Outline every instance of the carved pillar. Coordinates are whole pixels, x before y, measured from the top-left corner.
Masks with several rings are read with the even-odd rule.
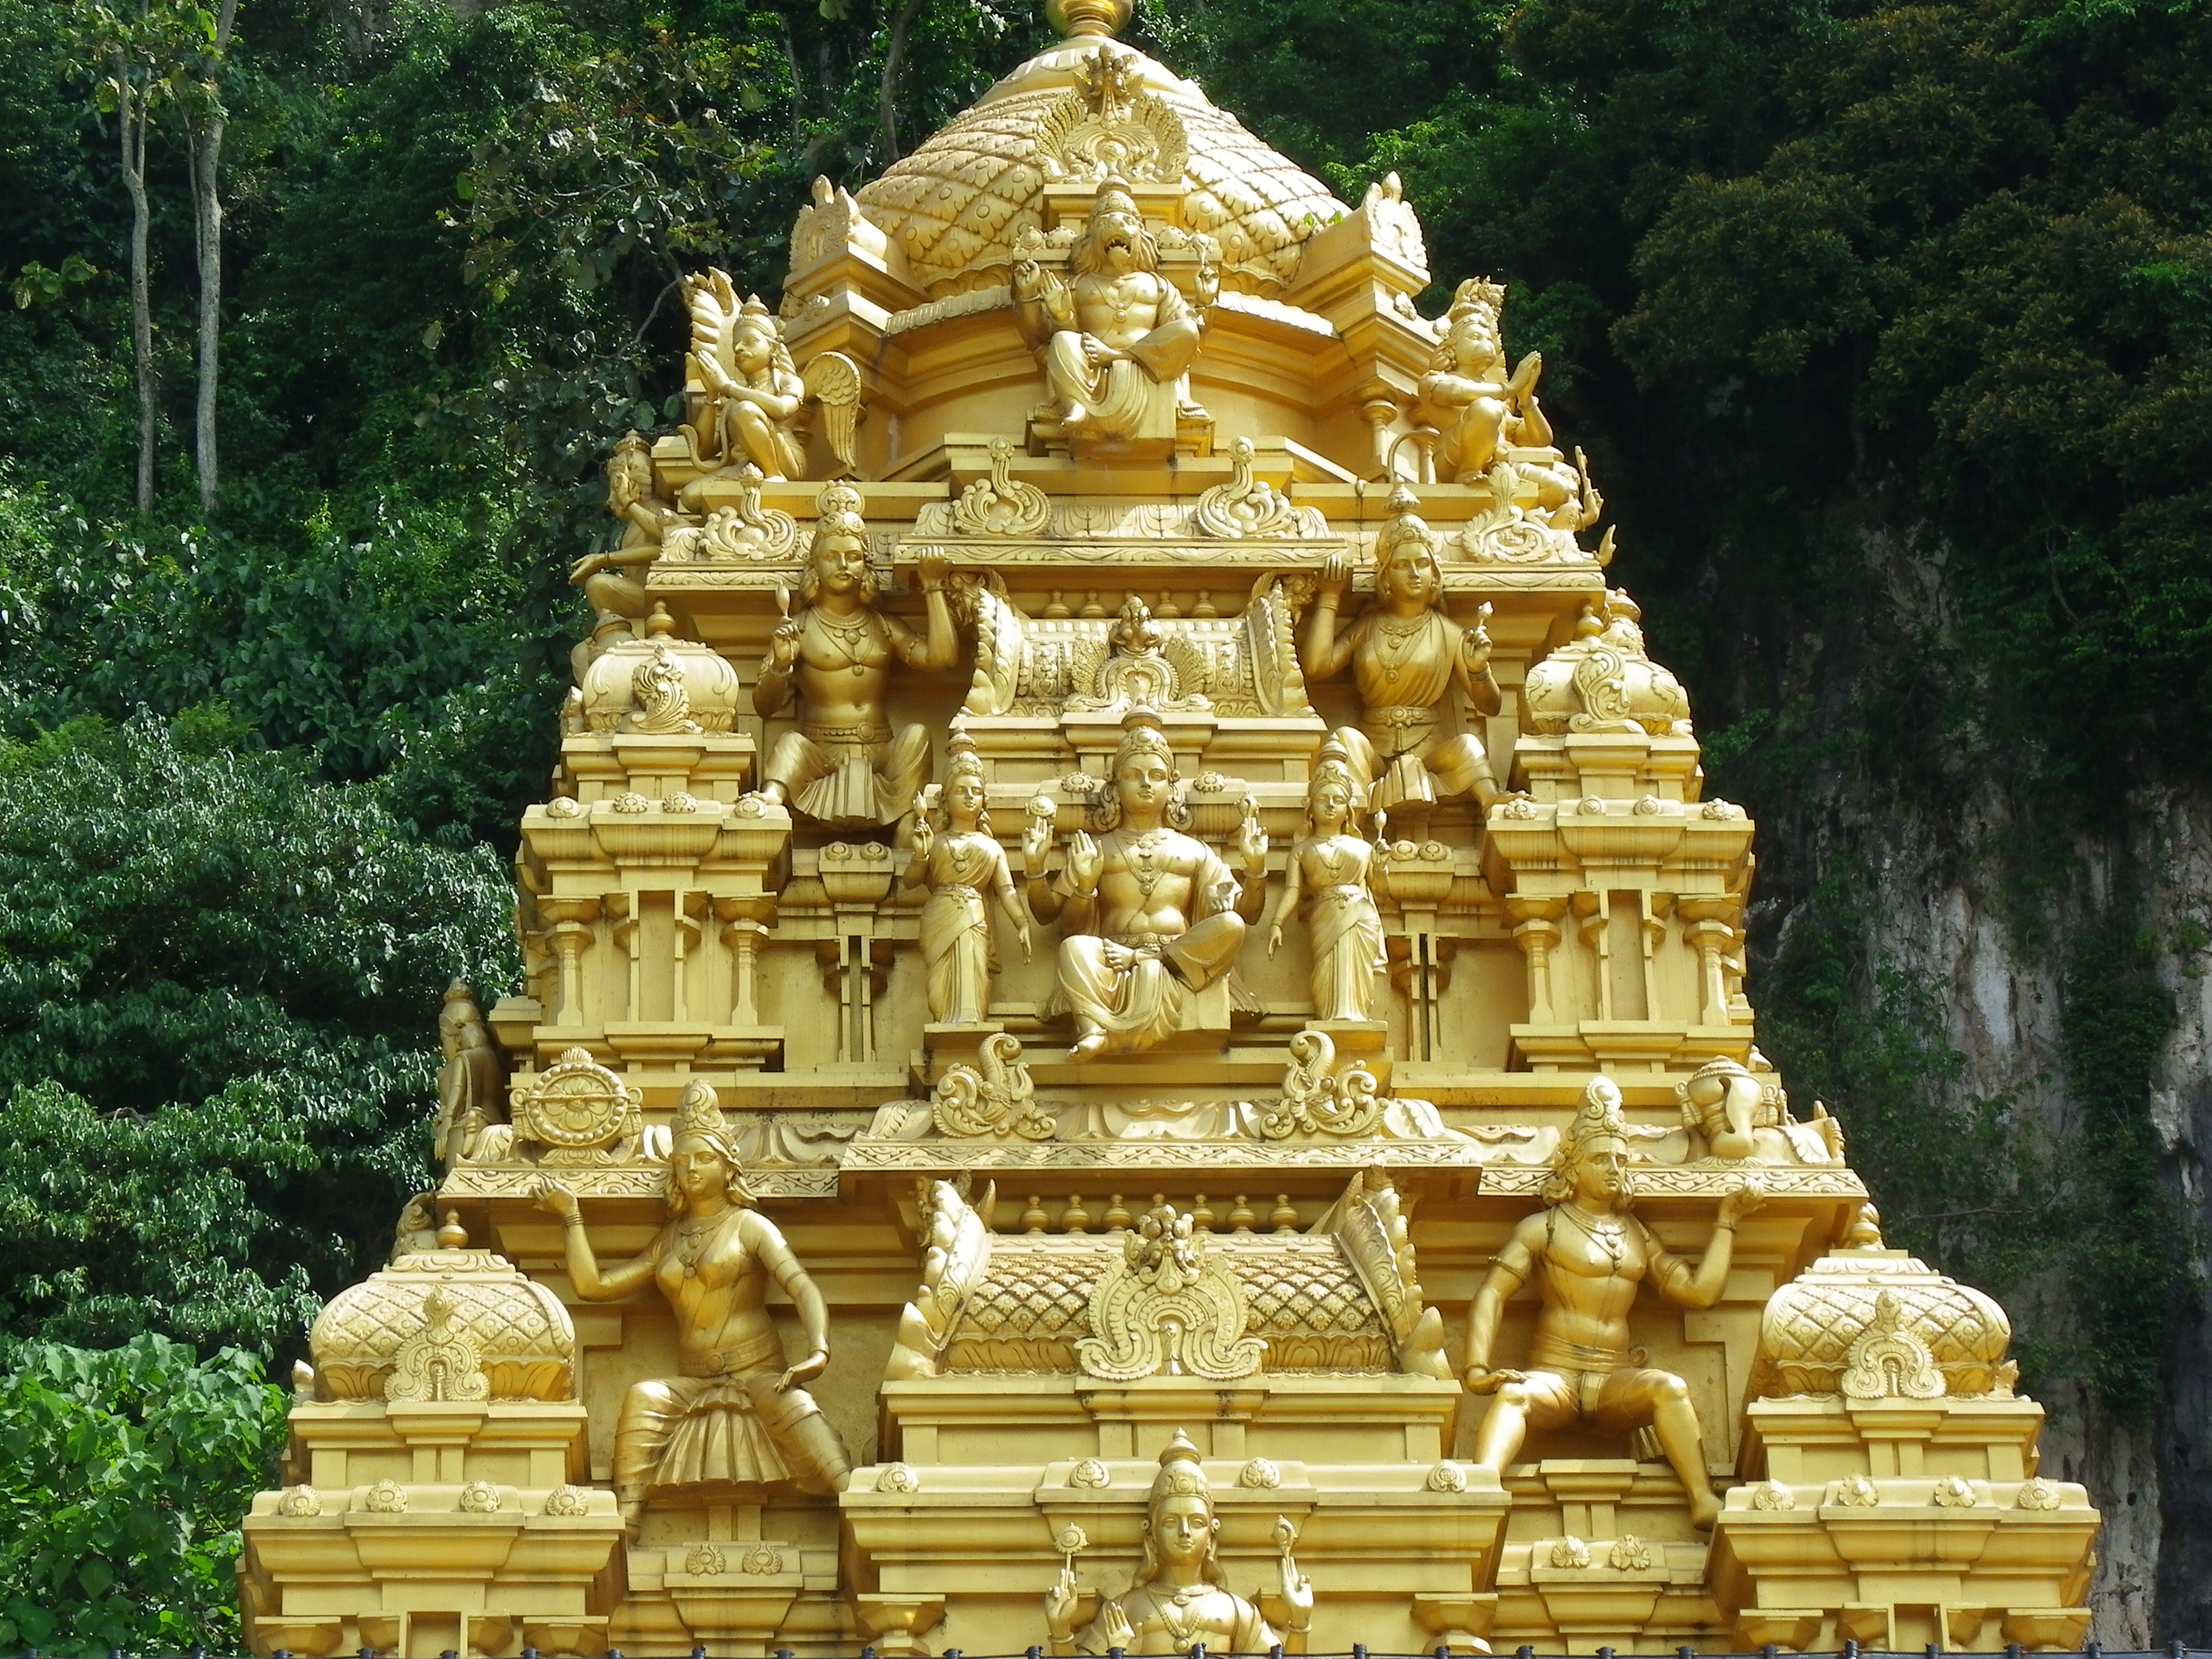
[[[593,940],[593,927],[601,909],[598,899],[574,896],[540,899],[540,911],[552,925],[550,930],[558,959],[558,1006],[552,1023],[557,1027],[570,1028],[584,1024],[585,1015],[580,973],[580,957]]]
[[[1613,1018],[1610,969],[1610,951],[1607,895],[1587,890],[1573,894],[1571,906],[1577,921],[1577,938],[1590,956],[1594,969],[1594,1005],[1597,1019],[1608,1022]]]
[[[1674,910],[1674,895],[1647,890],[1642,896],[1643,912],[1641,930],[1646,1018],[1656,1021],[1665,1017],[1661,992],[1658,952],[1666,938],[1667,921]]]
[[[702,924],[708,905],[708,896],[703,892],[678,892],[675,898],[672,988],[672,1019],[680,1025],[690,1020],[688,969],[691,955],[702,935]]]
[[[636,896],[627,892],[607,894],[602,903],[611,925],[611,941],[627,955],[627,999],[621,1017],[629,1021],[641,1018],[641,939]]]
[[[1553,952],[1564,934],[1559,923],[1567,908],[1565,896],[1533,897],[1516,895],[1506,897],[1506,908],[1516,922],[1512,935],[1526,957],[1529,1006],[1528,1023],[1539,1025],[1556,1024],[1552,969]]]
[[[1726,963],[1737,936],[1733,923],[1737,902],[1731,898],[1684,898],[1680,904],[1686,939],[1699,955],[1700,1024],[1717,1027],[1730,1023],[1730,993]]]
[[[890,942],[874,939],[874,921],[889,889],[893,871],[889,848],[878,842],[855,843],[832,843],[822,849],[817,870],[836,915],[836,939],[817,944],[817,952],[841,995],[840,1061],[850,1064],[869,1063],[874,1060],[873,997],[879,983],[878,963],[887,966]]]

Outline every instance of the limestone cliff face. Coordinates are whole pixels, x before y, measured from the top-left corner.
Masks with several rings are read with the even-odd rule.
[[[1847,855],[1874,886],[1864,896],[1869,960],[1888,960],[1938,994],[1948,1042],[1966,1061],[1957,1089],[1984,1097],[2009,1092],[2022,1117],[2064,1131],[2080,1109],[2069,1094],[2061,1051],[2066,942],[2114,919],[2160,943],[2154,969],[2174,1015],[2153,1070],[2149,1103],[2165,1187],[2195,1239],[2212,1229],[2212,1191],[2203,1164],[2212,1136],[2212,981],[2200,940],[2212,878],[2212,793],[2140,787],[2129,797],[2129,817],[2102,838],[2075,839],[2066,850],[2073,878],[2040,902],[2047,926],[2039,944],[2025,947],[2008,920],[2002,859],[1988,854],[2023,828],[2021,805],[1964,763],[1936,787],[1875,805],[1876,787],[1839,771],[1779,810],[1747,795],[1764,820],[1761,904],[1754,907],[1753,997],[1768,1006],[1759,969],[1788,948],[1793,927],[1818,925],[1805,896]],[[2112,1648],[2212,1638],[2212,1262],[2199,1243],[2163,1335],[2160,1399],[2148,1420],[2121,1421],[2081,1384],[2030,1379],[2051,1415],[2043,1437],[2044,1473],[2096,1492],[2105,1518],[2092,1596],[2094,1638]],[[1870,611],[1857,638],[1827,637],[1800,667],[1800,683],[1838,722],[1848,721],[1868,663],[1883,659],[1883,617],[1939,615],[1943,595],[1926,570],[1873,550],[1891,605]],[[2080,1291],[2056,1270],[2002,1291],[2014,1325],[2062,1344],[2084,1339]]]

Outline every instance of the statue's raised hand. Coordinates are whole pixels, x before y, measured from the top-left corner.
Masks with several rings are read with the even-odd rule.
[[[1071,1641],[1074,1633],[1074,1622],[1079,1609],[1080,1595],[1072,1565],[1064,1564],[1057,1579],[1046,1595],[1045,1615],[1048,1633],[1056,1644]]]
[[[913,861],[917,865],[927,863],[933,847],[934,830],[924,812],[921,798],[917,796],[914,804],[910,844]]]
[[[1049,853],[1054,835],[1056,808],[1048,798],[1041,796],[1032,799],[1028,809],[1028,820],[1021,844],[1025,874],[1037,876],[1042,873],[1044,862]]]
[[[1317,580],[1319,592],[1332,598],[1340,598],[1348,586],[1351,580],[1352,567],[1349,556],[1341,553],[1332,553],[1326,557]]]
[[[1067,872],[1077,892],[1087,896],[1096,892],[1103,871],[1103,856],[1096,841],[1085,832],[1077,831],[1071,839],[1067,860]]]
[[[1101,1610],[1102,1632],[1109,1649],[1119,1648],[1126,1651],[1135,1647],[1135,1632],[1119,1600],[1107,1600]]]
[[[936,592],[942,588],[950,568],[950,559],[941,550],[921,554],[917,562],[917,572],[921,588],[924,593]]]
[[[1012,273],[1012,292],[1016,300],[1030,301],[1036,299],[1043,290],[1042,271],[1038,262],[1033,259],[1019,259],[1013,264]]]
[[[804,629],[804,622],[801,617],[788,617],[777,624],[771,635],[769,644],[769,662],[778,672],[788,672],[797,659],[800,641]]]
[[[1258,817],[1255,797],[1247,795],[1244,799],[1236,847],[1247,872],[1255,872],[1263,868],[1269,842]]]
[[[550,1177],[540,1177],[533,1189],[532,1195],[539,1206],[558,1216],[565,1223],[580,1218],[580,1212],[577,1197],[572,1190],[560,1182]]]
[[[1274,1540],[1279,1552],[1280,1594],[1283,1601],[1292,1616],[1285,1620],[1291,1632],[1302,1632],[1309,1628],[1315,1600],[1311,1580],[1297,1570],[1292,1553],[1296,1533],[1287,1517],[1279,1516],[1274,1531]]]
[[[1763,1207],[1767,1197],[1763,1185],[1754,1178],[1746,1178],[1722,1199],[1719,1209],[1719,1220],[1723,1225],[1730,1224]]]

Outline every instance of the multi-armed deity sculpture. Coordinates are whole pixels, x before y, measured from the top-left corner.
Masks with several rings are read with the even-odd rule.
[[[516,866],[524,979],[493,1005],[448,991],[434,1138],[441,1183],[410,1202],[390,1264],[325,1310],[300,1381],[286,1483],[248,1517],[241,1591],[253,1644],[301,1655],[708,1653],[1346,1651],[2071,1648],[2085,1632],[2095,1511],[2036,1461],[2040,1407],[2019,1395],[1996,1305],[1884,1244],[1833,1116],[1798,1114],[1756,1043],[1744,976],[1753,825],[1705,786],[1686,692],[1648,653],[1583,459],[1563,454],[1494,283],[1468,282],[1433,319],[1421,229],[1395,177],[1349,206],[1115,33],[1127,0],[1053,0],[1064,38],[871,183],[814,187],[774,307],[713,270],[690,278],[682,421],[617,445],[607,467],[612,532],[571,572],[590,611],[550,798],[525,813]]]

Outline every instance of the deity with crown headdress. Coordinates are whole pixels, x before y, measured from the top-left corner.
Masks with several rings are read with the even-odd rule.
[[[1069,1058],[1076,1061],[1150,1048],[1182,1027],[1191,998],[1230,974],[1261,902],[1267,840],[1249,802],[1235,846],[1237,872],[1210,846],[1174,827],[1178,777],[1171,747],[1156,717],[1142,710],[1127,719],[1114,763],[1113,828],[1098,839],[1079,830],[1071,839],[1065,866],[1055,881],[1043,878],[1052,828],[1049,817],[1036,817],[1023,843],[1030,907],[1040,918],[1062,926],[1057,991],[1048,1009],[1073,1012],[1078,1034]],[[1237,879],[1239,872],[1255,878],[1248,888]]]
[[[701,388],[685,426],[698,459],[711,468],[733,474],[750,463],[771,482],[802,475],[805,453],[797,435],[797,419],[806,392],[773,314],[756,295],[740,301],[726,272],[713,270],[684,278],[684,295],[692,322],[692,339],[686,378]]]
[[[929,892],[919,921],[930,1019],[936,1024],[975,1024],[988,1016],[994,960],[988,897],[995,900],[1014,931],[1026,959],[1030,949],[1030,930],[1002,847],[989,828],[984,772],[972,738],[956,732],[939,795],[939,822],[918,807],[912,832],[911,859],[902,878],[905,885],[926,885]]]
[[[1445,482],[1473,483],[1487,472],[1504,443],[1548,446],[1552,434],[1534,397],[1542,367],[1540,353],[1530,352],[1509,371],[1499,325],[1506,289],[1486,278],[1462,282],[1441,324],[1443,333],[1419,388],[1424,412],[1440,428],[1435,456],[1436,477]]]
[[[913,723],[894,734],[885,704],[892,660],[916,668],[947,669],[957,659],[957,640],[945,589],[945,562],[941,555],[925,556],[919,567],[928,618],[926,635],[875,606],[877,586],[858,490],[835,483],[822,493],[801,595],[805,608],[778,623],[754,687],[755,710],[765,720],[776,718],[795,696],[800,709],[800,729],[778,738],[763,768],[761,797],[817,822],[839,826],[893,824],[907,814],[928,772],[930,748],[927,727]]]
[[[1081,1595],[1070,1565],[1047,1595],[1046,1615],[1054,1653],[1166,1655],[1194,1652],[1261,1654],[1278,1646],[1302,1654],[1314,1604],[1312,1583],[1297,1570],[1291,1548],[1295,1538],[1287,1519],[1278,1519],[1279,1591],[1290,1622],[1279,1638],[1254,1603],[1228,1589],[1218,1555],[1218,1522],[1209,1483],[1194,1443],[1179,1430],[1159,1456],[1159,1470],[1147,1495],[1141,1565],[1129,1590],[1119,1598],[1103,1597],[1097,1617],[1079,1633],[1073,1624]]]
[[[642,1254],[618,1266],[601,1267],[590,1243],[575,1194],[550,1176],[538,1182],[538,1200],[563,1223],[568,1270],[578,1296],[587,1301],[617,1301],[654,1283],[676,1316],[682,1376],[635,1382],[624,1398],[616,1431],[613,1474],[617,1499],[634,1534],[646,1501],[656,1493],[708,1492],[786,1484],[823,1495],[843,1489],[852,1467],[844,1446],[803,1384],[821,1374],[830,1358],[826,1302],[775,1224],[757,1210],[713,1088],[694,1079],[678,1101],[668,1160],[667,1221]],[[808,1341],[806,1358],[790,1365],[765,1302],[771,1281],[786,1291]]]
[[[1073,280],[1064,280],[1030,258],[1017,258],[1012,280],[1018,325],[1045,368],[1051,400],[1040,414],[1066,434],[1081,430],[1113,439],[1175,435],[1176,416],[1200,414],[1190,401],[1187,374],[1197,354],[1216,276],[1210,265],[1200,268],[1200,305],[1194,307],[1160,271],[1158,244],[1127,187],[1110,177],[1100,185],[1083,234],[1069,254]]]
[[[1696,1266],[1673,1255],[1633,1214],[1626,1126],[1617,1085],[1601,1075],[1588,1084],[1580,1111],[1562,1139],[1542,1193],[1547,1207],[1522,1220],[1499,1255],[1469,1311],[1465,1381],[1471,1393],[1496,1396],[1477,1436],[1476,1463],[1501,1469],[1516,1456],[1528,1431],[1584,1424],[1626,1433],[1649,1425],[1684,1486],[1694,1526],[1709,1530],[1720,1513],[1705,1464],[1698,1420],[1683,1378],[1632,1361],[1629,1316],[1641,1284],[1648,1279],[1667,1300],[1687,1308],[1711,1308],[1726,1286],[1737,1222],[1764,1202],[1761,1189],[1747,1181],[1721,1200],[1714,1231]],[[1505,1301],[1533,1278],[1542,1300],[1526,1370],[1493,1369],[1492,1351]]]
[[[1317,1019],[1327,1021],[1366,1021],[1373,1018],[1375,976],[1385,960],[1382,926],[1371,884],[1376,846],[1356,831],[1364,805],[1364,793],[1351,769],[1348,752],[1340,738],[1326,739],[1308,788],[1306,831],[1291,847],[1267,944],[1271,957],[1281,945],[1284,924],[1304,898],[1310,898],[1309,944],[1311,992]]]
[[[1325,680],[1349,668],[1364,706],[1363,720],[1334,732],[1372,810],[1389,812],[1404,806],[1419,815],[1446,796],[1471,796],[1481,811],[1502,798],[1481,739],[1472,732],[1451,732],[1455,693],[1474,715],[1493,715],[1501,707],[1501,692],[1490,665],[1492,641],[1480,617],[1473,628],[1464,627],[1443,612],[1442,569],[1432,534],[1417,514],[1412,493],[1401,488],[1393,494],[1394,515],[1378,533],[1375,550],[1377,605],[1349,627],[1340,626],[1339,611],[1352,572],[1343,555],[1331,555],[1324,564],[1299,653],[1307,680]]]

